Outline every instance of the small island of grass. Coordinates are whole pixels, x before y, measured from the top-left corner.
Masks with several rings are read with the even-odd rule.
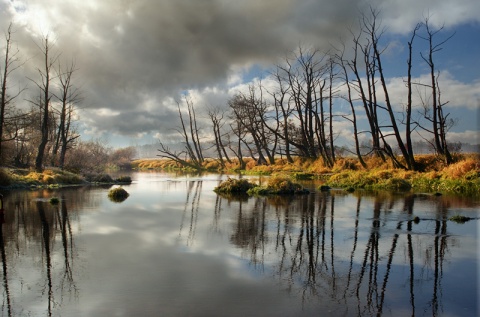
[[[214,191],[221,194],[247,194],[251,196],[255,195],[259,195],[263,196],[268,195],[282,195],[305,194],[309,194],[308,190],[303,188],[300,184],[294,182],[290,179],[286,177],[273,177],[269,179],[267,186],[260,186],[245,179],[237,179],[229,178],[216,187]]]
[[[114,202],[122,202],[129,197],[129,193],[124,189],[121,187],[117,187],[110,190],[109,189],[108,195],[109,199]]]

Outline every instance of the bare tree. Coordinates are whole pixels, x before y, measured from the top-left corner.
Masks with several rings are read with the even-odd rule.
[[[269,130],[266,124],[267,118],[268,107],[262,96],[262,88],[260,83],[259,87],[260,91],[260,96],[258,97],[254,86],[250,84],[248,94],[239,93],[228,101],[234,120],[241,121],[246,134],[250,136],[258,156],[257,164],[275,164],[274,158],[277,145],[277,136]]]
[[[434,37],[443,30],[443,26],[438,29],[432,29],[429,23],[429,18],[427,17],[423,23],[426,35],[418,36],[428,42],[428,52],[425,56],[422,52],[421,55],[422,59],[426,62],[429,67],[430,71],[431,105],[431,112],[425,112],[426,119],[432,123],[432,130],[430,131],[433,135],[435,149],[438,154],[444,156],[446,164],[451,164],[453,160],[447,145],[446,137],[446,133],[448,129],[448,114],[444,116],[443,107],[446,103],[442,103],[440,99],[440,90],[438,84],[438,80],[439,74],[436,69],[434,59],[434,54],[442,50],[444,45],[454,34],[451,35],[442,41],[436,43]]]
[[[79,89],[73,85],[73,77],[74,73],[77,69],[75,65],[75,61],[72,61],[64,70],[59,62],[56,71],[56,76],[59,82],[59,94],[54,94],[60,103],[59,118],[57,134],[55,140],[52,151],[52,161],[54,161],[58,151],[60,149],[59,165],[63,170],[66,152],[69,147],[80,135],[75,132],[72,127],[72,117],[74,113],[75,107],[82,99]]]
[[[226,167],[223,158],[224,157],[227,162],[232,163],[227,153],[223,140],[224,134],[222,131],[222,129],[225,123],[224,120],[225,112],[220,110],[219,108],[213,108],[208,110],[208,115],[212,123],[212,127],[214,134],[214,143],[219,160],[222,167]]]
[[[353,133],[355,145],[355,152],[358,159],[362,166],[366,169],[366,164],[363,159],[360,147],[358,126],[357,123],[357,118],[353,99],[352,94],[352,85],[354,85],[354,81],[349,80],[349,73],[346,65],[347,63],[344,58],[344,47],[338,54],[336,59],[339,66],[341,67],[343,79],[347,89],[347,94],[344,98],[348,101],[351,111],[351,118],[347,116],[342,116],[346,119],[352,123],[353,129]],[[356,68],[356,57],[350,67]],[[361,83],[357,76],[357,87],[361,87]]]
[[[315,159],[321,157],[327,166],[333,166],[333,160],[329,149],[331,142],[327,139],[325,125],[327,121],[324,114],[324,100],[330,97],[329,92],[326,92],[326,82],[329,77],[330,66],[326,61],[329,56],[316,49],[306,50],[300,47],[297,54],[290,58],[286,58],[284,66],[279,66],[279,71],[280,77],[288,83],[290,96],[289,100],[292,104],[292,118],[296,124],[292,127],[296,134],[290,134],[288,142],[297,149],[300,156],[311,158]],[[286,141],[282,133],[281,138]]]
[[[408,43],[409,52],[407,62],[407,88],[408,92],[407,95],[406,116],[405,137],[408,155],[413,169],[417,169],[417,168],[413,152],[413,146],[411,136],[412,130],[412,107],[413,109],[412,100],[412,81],[411,77],[412,61],[412,56],[413,42],[422,24],[417,24],[414,29],[410,40]]]
[[[285,154],[288,162],[293,164],[293,160],[290,147],[291,147],[290,136],[289,121],[293,110],[289,101],[289,94],[290,86],[285,83],[285,79],[281,77],[280,71],[280,67],[277,65],[276,72],[272,74],[276,81],[278,85],[278,90],[275,92],[270,92],[271,95],[274,101],[274,106],[276,115],[277,127],[281,128],[277,134],[279,138],[283,141],[285,148]]]
[[[383,51],[380,47],[379,41],[384,31],[379,28],[377,21],[379,12],[372,8],[370,9],[371,17],[369,18],[364,15],[363,20],[364,31],[370,39],[373,56],[375,59],[377,69],[384,95],[385,109],[390,119],[390,125],[389,127],[393,129],[393,135],[396,141],[397,145],[406,161],[408,169],[413,169],[415,163],[410,160],[414,153],[409,153],[401,136],[394,110],[390,98],[381,58]],[[385,140],[385,136],[381,135],[385,146],[394,164],[399,167],[405,168],[405,166],[396,159],[392,152],[389,144]]]
[[[25,89],[21,89],[13,95],[9,93],[8,84],[10,75],[16,70],[24,64],[20,62],[18,49],[13,51],[12,50],[12,39],[13,27],[11,22],[5,34],[5,41],[3,70],[0,75],[1,84],[0,99],[0,157],[2,157],[2,142],[10,140],[12,139],[5,139],[4,127],[6,119],[7,106],[11,104],[13,100],[19,96]]]
[[[41,140],[38,147],[38,151],[35,163],[35,168],[38,172],[43,170],[43,162],[45,154],[45,150],[49,139],[49,133],[50,129],[49,125],[50,113],[50,104],[52,95],[50,90],[50,86],[52,82],[52,70],[59,56],[58,54],[52,54],[52,45],[47,34],[42,40],[40,44],[36,46],[41,50],[43,60],[43,64],[42,68],[37,68],[40,77],[39,81],[30,80],[40,89],[42,96],[41,100],[37,104],[40,108],[42,113],[41,126]]]
[[[176,129],[184,141],[185,150],[177,151],[171,149],[160,141],[160,148],[157,150],[161,153],[157,156],[168,158],[173,160],[184,166],[190,167],[201,170],[204,159],[202,151],[202,148],[199,137],[199,129],[197,125],[196,115],[193,102],[185,96],[185,102],[187,106],[188,118],[188,122],[185,122],[185,120],[181,110],[180,103],[177,101],[177,105],[181,127]]]

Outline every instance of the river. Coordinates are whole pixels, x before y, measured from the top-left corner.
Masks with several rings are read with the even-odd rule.
[[[124,202],[113,202],[107,196],[110,187],[80,187],[4,192],[4,211],[1,228],[2,284],[2,316],[377,316],[479,316],[478,298],[480,202],[478,198],[421,194],[380,192],[315,191],[308,195],[293,197],[222,197],[212,191],[226,176],[212,174],[194,176],[155,172],[132,173],[133,184],[124,187],[130,195]],[[448,219],[456,214],[470,217],[470,221],[458,223]],[[55,205],[48,202],[53,196],[61,200]],[[315,182],[306,182],[304,186],[315,189]]]

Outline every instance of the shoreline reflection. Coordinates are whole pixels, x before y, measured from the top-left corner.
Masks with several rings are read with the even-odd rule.
[[[211,191],[220,179],[184,178],[171,180],[163,176],[160,182],[150,181],[149,186],[132,184],[129,190],[130,198],[120,205],[109,202],[104,187],[9,192],[5,195],[4,222],[0,227],[0,250],[2,261],[3,315],[83,315],[133,313],[155,316],[167,311],[172,315],[190,315],[221,314],[217,297],[227,302],[247,303],[254,298],[266,306],[252,308],[255,315],[273,314],[288,306],[290,311],[284,315],[310,315],[318,311],[340,316],[405,315],[477,315],[476,264],[478,202],[464,198],[386,193],[347,193],[342,191],[316,192],[306,196],[268,197],[220,196]],[[458,224],[448,220],[453,214],[473,212],[475,216],[471,223]],[[247,307],[237,304],[228,315],[243,315]],[[60,204],[52,205],[47,200],[54,195],[60,198]],[[101,227],[111,227],[117,230],[101,231]]]

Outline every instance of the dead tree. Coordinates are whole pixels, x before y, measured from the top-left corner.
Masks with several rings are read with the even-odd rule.
[[[377,24],[378,12],[371,8],[371,18],[363,17],[363,21],[364,31],[371,41],[373,57],[375,57],[376,67],[384,95],[385,109],[390,120],[390,127],[393,131],[393,135],[396,141],[397,145],[406,161],[407,165],[406,167],[396,159],[394,155],[390,155],[390,157],[396,166],[409,169],[413,169],[415,163],[411,161],[411,157],[413,157],[413,153],[409,153],[401,136],[394,110],[390,98],[384,73],[381,56],[384,51],[380,49],[379,42],[380,38],[383,33]],[[385,140],[385,136],[381,136],[384,141],[384,146],[387,146],[387,150],[391,148]]]
[[[19,89],[19,91],[11,95],[8,88],[9,79],[13,72],[24,64],[20,62],[18,49],[13,51],[12,50],[12,39],[13,27],[11,22],[5,34],[4,61],[3,66],[3,70],[0,75],[1,84],[0,97],[0,159],[2,155],[2,142],[13,140],[10,138],[5,138],[5,123],[6,119],[7,107],[26,89]]]
[[[426,35],[418,36],[428,42],[428,52],[425,56],[422,52],[421,55],[422,59],[426,62],[429,67],[430,73],[431,103],[431,112],[430,112],[426,112],[426,119],[432,123],[432,131],[434,142],[434,147],[437,153],[445,158],[445,162],[447,165],[452,163],[453,160],[447,145],[446,137],[446,133],[448,130],[447,121],[448,114],[444,116],[443,107],[446,103],[442,103],[440,99],[440,90],[438,86],[438,78],[439,74],[436,69],[434,59],[434,54],[442,50],[444,45],[454,34],[451,35],[441,42],[435,43],[435,36],[443,30],[443,26],[438,29],[432,29],[429,24],[429,18],[427,17],[423,23]],[[427,115],[430,113],[431,116]]]
[[[168,158],[175,161],[183,166],[190,167],[196,169],[201,169],[204,161],[202,150],[202,148],[199,137],[199,129],[197,123],[195,110],[192,101],[185,96],[185,102],[187,106],[188,118],[188,122],[185,122],[181,109],[179,101],[177,104],[178,112],[181,126],[175,130],[182,136],[184,146],[184,150],[180,151],[176,151],[172,150],[161,141],[158,156],[161,157]]]
[[[40,78],[39,82],[31,79],[40,90],[42,97],[39,102],[34,104],[40,107],[42,113],[41,126],[40,130],[41,132],[41,139],[38,148],[37,156],[35,162],[35,167],[36,171],[43,171],[43,162],[46,148],[49,138],[50,126],[49,122],[50,116],[50,103],[52,95],[50,90],[50,86],[52,82],[52,70],[59,56],[60,55],[51,53],[52,46],[48,36],[45,36],[42,40],[41,44],[36,46],[41,50],[43,60],[43,64],[42,68],[37,68]]]
[[[350,80],[349,76],[349,72],[346,65],[349,63],[345,61],[344,56],[344,49],[342,49],[337,56],[336,60],[341,69],[341,73],[343,78],[344,83],[347,89],[347,95],[343,98],[348,101],[351,111],[351,118],[347,116],[342,117],[351,122],[353,127],[353,133],[355,145],[355,153],[361,165],[366,169],[366,164],[363,159],[360,147],[358,126],[357,123],[357,118],[355,109],[354,102],[352,95],[352,85],[355,85],[355,82]],[[357,78],[357,88],[362,85],[360,81],[359,83]]]
[[[80,135],[75,133],[72,127],[72,116],[76,106],[82,99],[79,89],[73,85],[73,76],[76,69],[74,60],[64,70],[59,63],[56,72],[56,76],[59,82],[59,92],[54,95],[60,103],[59,118],[57,133],[55,139],[52,150],[52,162],[55,160],[58,150],[60,150],[60,155],[58,164],[63,170],[66,153],[70,146]]]
[[[225,123],[224,118],[225,112],[222,112],[219,108],[215,108],[208,111],[208,115],[212,123],[212,127],[214,134],[214,144],[218,157],[220,163],[222,167],[225,167],[225,163],[222,157],[225,157],[225,159],[228,163],[232,163],[227,152],[223,141],[224,135],[222,129]]]

